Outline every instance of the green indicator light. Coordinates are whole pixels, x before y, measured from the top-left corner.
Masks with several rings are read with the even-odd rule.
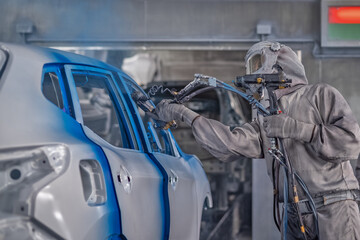
[[[360,40],[360,24],[328,24],[328,34],[329,40]]]

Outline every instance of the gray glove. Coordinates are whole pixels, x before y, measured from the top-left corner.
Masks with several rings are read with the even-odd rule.
[[[157,105],[154,112],[152,113],[147,113],[150,117],[156,120],[160,120],[165,122],[169,122],[173,120],[182,121],[186,123],[187,125],[191,126],[193,121],[199,114],[196,113],[191,110],[180,104],[174,103],[170,103],[173,101],[168,99],[164,99],[159,103]]]
[[[266,133],[267,137],[271,138],[275,137],[280,138],[291,138],[296,139],[301,141],[310,142],[313,136],[312,136],[316,125],[302,122],[294,119],[290,117],[286,114],[283,113],[281,114],[264,117],[264,121],[263,126]]]

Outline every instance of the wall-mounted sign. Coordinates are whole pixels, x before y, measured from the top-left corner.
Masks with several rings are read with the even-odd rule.
[[[348,1],[350,0],[332,1],[323,0],[321,4],[321,43],[322,47],[360,47],[360,1],[356,0]]]

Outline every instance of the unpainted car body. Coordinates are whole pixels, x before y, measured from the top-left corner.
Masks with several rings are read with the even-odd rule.
[[[130,96],[135,91],[142,91],[131,78],[118,69],[97,60],[74,54],[51,49],[1,43],[0,50],[0,239],[188,239],[198,239],[203,204],[212,205],[209,183],[199,160],[194,156],[183,153],[175,141],[170,131],[161,130],[158,136],[151,123],[144,127],[142,120],[143,114]]]

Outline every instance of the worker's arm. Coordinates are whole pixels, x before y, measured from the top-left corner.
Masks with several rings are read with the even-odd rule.
[[[193,121],[192,130],[196,140],[200,145],[221,161],[230,161],[239,158],[239,156],[243,156],[251,158],[264,158],[263,154],[258,124],[255,122],[245,124],[240,127],[237,127],[231,130],[230,127],[223,124],[215,120],[208,119],[203,117],[198,117]]]
[[[150,115],[152,118],[159,119],[166,122],[173,120],[182,121],[191,127],[196,140],[199,144],[217,158],[223,161],[230,161],[242,156],[253,158],[263,158],[263,152],[261,147],[260,132],[258,124],[255,122],[244,124],[243,126],[235,128],[231,130],[230,127],[223,124],[217,121],[205,118],[182,105],[171,102],[167,100],[162,100],[157,106],[154,113]]]

